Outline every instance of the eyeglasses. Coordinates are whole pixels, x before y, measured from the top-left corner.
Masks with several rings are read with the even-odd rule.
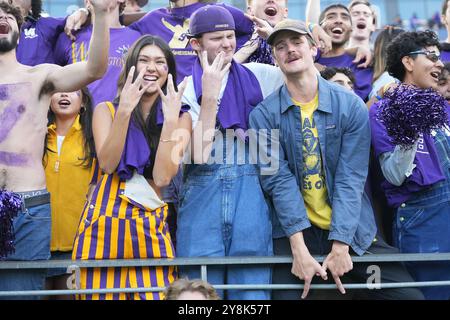
[[[436,62],[439,60],[440,60],[440,54],[437,53],[433,51],[420,50],[418,51],[409,52],[407,55],[423,54],[424,55],[431,61],[435,63]]]

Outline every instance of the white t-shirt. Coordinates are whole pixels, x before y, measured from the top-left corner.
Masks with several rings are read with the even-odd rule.
[[[251,62],[253,63],[242,64],[246,67],[254,74],[260,86],[263,97],[264,99],[281,86],[284,82],[284,77],[282,72],[279,68],[270,65]],[[197,101],[192,76],[189,76],[187,85],[183,95],[183,103],[190,106],[189,112],[192,118],[193,128],[196,124],[200,113],[200,106]],[[219,97],[220,100],[222,98],[228,79],[229,71],[224,77]]]
[[[61,152],[62,144],[65,138],[65,136],[63,136],[57,135],[57,148],[58,156],[60,156]]]

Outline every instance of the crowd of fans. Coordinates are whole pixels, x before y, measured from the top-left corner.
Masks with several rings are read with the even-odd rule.
[[[292,255],[293,265],[234,265],[209,267],[207,280],[212,284],[305,284],[304,290],[216,290],[206,282],[186,280],[200,278],[198,267],[182,266],[81,268],[80,289],[167,287],[166,292],[85,294],[76,299],[299,299],[323,299],[341,297],[363,299],[450,299],[450,286],[346,291],[346,282],[367,283],[369,263],[352,263],[353,255],[450,252],[450,8],[445,0],[438,20],[449,32],[442,44],[433,30],[407,31],[395,25],[378,30],[376,12],[368,0],[337,3],[321,8],[320,1],[307,1],[306,22],[290,19],[286,0],[247,0],[247,12],[212,0],[170,0],[166,7],[143,13],[147,1],[93,0],[63,19],[42,16],[41,0],[0,0],[0,259],[7,261],[68,259],[81,260]],[[450,280],[450,261],[426,262],[384,262],[379,264],[381,283]],[[69,275],[61,269],[0,270],[0,291],[66,289]],[[336,283],[337,291],[310,290],[311,283]],[[316,262],[315,255],[325,256],[323,263]]]

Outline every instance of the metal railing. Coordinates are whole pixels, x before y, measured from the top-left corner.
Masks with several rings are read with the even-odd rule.
[[[70,268],[129,267],[151,267],[174,266],[196,266],[200,268],[201,279],[207,281],[208,266],[251,265],[264,265],[287,264],[292,263],[292,257],[286,256],[275,256],[273,257],[225,257],[221,258],[213,257],[162,259],[136,259],[94,260],[50,260],[28,261],[0,261],[0,270],[5,269],[11,270],[32,269]],[[91,289],[45,290],[21,291],[0,291],[0,296],[41,296],[87,294],[126,293],[134,293],[157,292],[165,290],[165,287],[139,287],[137,288]],[[362,256],[352,256],[352,262],[357,263],[413,262],[440,261],[450,261],[450,253],[422,253],[418,254],[370,254]],[[345,289],[368,289],[375,288],[379,289],[436,286],[450,286],[450,279],[446,281],[399,282],[393,283],[379,283],[375,284],[365,283],[358,283],[344,284]],[[234,284],[232,285],[214,285],[215,289],[228,290],[236,289],[245,290],[280,290],[293,289],[298,290],[303,289],[303,284]],[[331,290],[337,288],[335,284],[312,284],[311,289]],[[319,262],[323,262],[324,256],[313,257]]]

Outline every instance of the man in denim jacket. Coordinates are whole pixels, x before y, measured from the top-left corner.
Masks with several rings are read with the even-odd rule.
[[[274,56],[285,77],[285,84],[257,106],[250,116],[250,125],[258,134],[260,150],[268,145],[269,157],[278,164],[276,170],[260,165],[262,187],[274,206],[274,250],[276,255],[293,255],[293,262],[291,272],[288,266],[275,266],[273,277],[273,283],[298,283],[298,278],[306,280],[302,298],[307,296],[312,278],[317,275],[326,280],[328,269],[342,295],[346,292],[340,278],[345,275],[360,283],[370,282],[369,265],[360,263],[353,266],[350,254],[379,253],[393,253],[398,252],[376,238],[376,227],[369,199],[364,189],[368,168],[370,141],[370,131],[368,113],[362,100],[346,89],[322,79],[313,65],[317,49],[311,34],[301,21],[285,20],[277,25],[268,40],[273,49]],[[400,263],[383,263],[377,265],[381,282],[407,282],[413,280]],[[358,292],[374,298],[395,299],[424,299],[419,290],[408,289],[365,290]],[[275,299],[298,299],[301,293],[294,291],[277,291],[272,294]],[[315,259],[312,254],[327,256],[321,266]]]

